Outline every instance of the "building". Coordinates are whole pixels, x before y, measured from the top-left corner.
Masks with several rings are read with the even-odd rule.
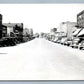
[[[60,25],[60,36],[66,36],[68,40],[69,39],[72,39],[73,35],[73,32],[78,28],[74,27],[78,24],[76,22],[72,22],[66,21],[68,22],[62,22]]]
[[[3,37],[8,37],[6,36],[11,37],[11,33],[12,35],[13,33],[19,37],[22,38],[23,32],[23,23],[2,23],[2,15],[0,13],[0,39]]]
[[[31,27],[29,30],[29,35],[32,36],[33,36],[33,29]]]
[[[84,28],[84,10],[82,11],[81,12],[77,14],[77,27],[80,28]]]
[[[3,25],[7,27],[7,34],[10,38],[11,37],[11,33],[14,33],[16,35],[23,35],[23,23],[3,23]]]
[[[7,37],[7,26],[2,25],[2,37]]]
[[[0,13],[0,38],[2,38],[2,15]]]
[[[26,34],[26,36],[30,35],[33,36],[33,29],[30,29],[27,28],[23,29],[23,35],[25,36]]]
[[[26,37],[27,37],[29,33],[29,29],[28,28],[24,28],[26,29],[23,29],[23,36]]]
[[[84,36],[84,28],[83,30],[84,26],[84,10],[82,11],[81,12],[77,14],[77,26],[76,24],[77,29],[73,34],[75,37],[78,36],[76,37],[80,36]]]
[[[2,25],[2,15],[0,13],[0,25]]]

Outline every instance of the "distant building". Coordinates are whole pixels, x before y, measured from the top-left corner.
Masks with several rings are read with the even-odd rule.
[[[7,37],[13,37],[15,38],[20,42],[24,41],[23,40],[23,23],[3,23],[3,25],[7,27]]]
[[[26,29],[23,29],[23,36],[27,37],[29,33],[29,29],[28,28],[24,28]]]
[[[2,37],[7,37],[7,26],[2,25]]]
[[[33,36],[33,29],[30,29],[26,28],[24,29],[23,30],[23,35],[26,36]]]
[[[72,39],[73,33],[77,28],[75,27],[77,23],[76,22],[72,22],[66,21],[68,22],[62,22],[60,25],[60,35],[62,36],[66,36],[68,40],[69,39]]]
[[[2,25],[2,15],[0,13],[0,25]]]
[[[33,28],[29,29],[29,35],[32,36],[33,36],[33,29],[31,29]]]
[[[81,12],[77,14],[77,27],[80,28],[84,28],[84,10],[82,11]]]
[[[2,15],[0,13],[0,39],[2,39],[4,37],[10,37],[8,38],[12,37],[16,37],[19,42],[20,40],[20,43],[23,39],[23,23],[2,23]]]
[[[7,27],[2,24],[2,15],[0,13],[0,40],[2,37],[6,37],[7,35]]]

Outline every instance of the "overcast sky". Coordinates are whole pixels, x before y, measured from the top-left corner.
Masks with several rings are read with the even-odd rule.
[[[84,4],[0,4],[0,12],[3,16],[3,23],[24,23],[24,27],[31,28],[33,28],[34,32],[49,32],[51,28],[56,27],[58,27],[61,22],[69,21],[76,22],[76,18],[77,14],[83,10],[84,10]]]

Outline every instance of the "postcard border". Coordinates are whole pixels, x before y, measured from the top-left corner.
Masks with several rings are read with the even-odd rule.
[[[84,0],[0,0],[0,4],[9,4],[7,3],[14,4],[16,3],[21,4],[19,3],[24,4],[24,3],[27,4],[34,4],[39,3],[37,4],[41,3],[39,4],[44,4],[48,3],[53,4],[51,3],[55,4],[62,3],[60,4],[67,3],[65,4],[70,3],[70,4],[73,3],[84,3]],[[19,81],[15,80],[0,80],[0,84],[84,84],[84,81],[74,81],[76,80],[72,81],[60,81],[62,80],[59,81],[55,80],[57,81],[51,80],[47,81],[49,80],[44,81],[40,80],[33,81],[32,79],[32,81],[26,80],[17,80]]]

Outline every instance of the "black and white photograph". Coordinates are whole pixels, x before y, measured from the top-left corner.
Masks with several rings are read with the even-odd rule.
[[[0,4],[0,80],[84,80],[84,4]]]

